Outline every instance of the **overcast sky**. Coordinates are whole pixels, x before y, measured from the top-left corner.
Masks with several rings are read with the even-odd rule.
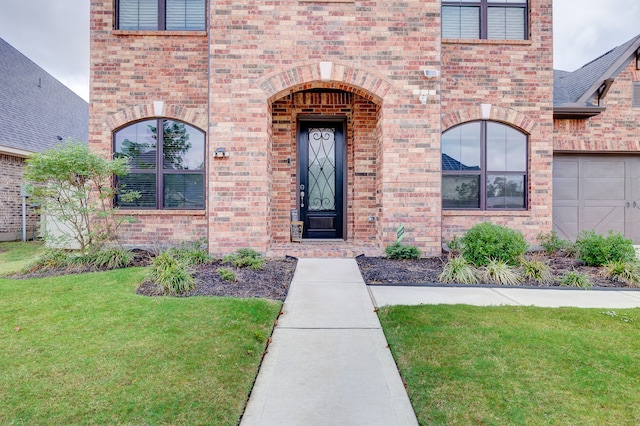
[[[90,0],[0,0],[0,37],[9,43],[63,83],[88,101],[89,95],[88,69],[89,65],[89,34],[88,21]],[[554,0],[554,68],[573,71],[616,46],[622,44],[640,33],[640,0]]]

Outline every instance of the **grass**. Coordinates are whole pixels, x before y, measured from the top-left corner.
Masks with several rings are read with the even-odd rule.
[[[28,242],[24,243],[20,242],[0,242],[0,276],[20,271],[24,267],[36,258],[38,254],[42,249],[42,243],[36,242]]]
[[[150,298],[136,295],[134,289],[147,272],[141,268],[129,268],[114,271],[30,280],[0,279],[0,394],[0,424],[26,425],[37,424],[194,424],[236,425],[255,377],[266,342],[281,304],[267,300],[202,297],[184,298]],[[20,261],[8,260],[15,268]]]
[[[411,400],[421,425],[477,424],[502,425],[578,424],[585,425],[620,424],[640,424],[640,410],[638,390],[640,386],[640,338],[640,309],[620,310],[613,314],[602,310],[569,308],[553,309],[526,307],[398,306],[380,309],[379,315],[392,351],[407,384]]]

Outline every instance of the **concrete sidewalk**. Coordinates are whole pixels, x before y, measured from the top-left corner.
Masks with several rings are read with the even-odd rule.
[[[570,288],[558,289],[533,289],[507,288],[449,287],[431,286],[427,287],[415,286],[368,286],[369,291],[376,307],[388,305],[450,304],[463,304],[481,306],[509,305],[513,306],[566,307],[617,309],[640,307],[640,291],[610,290],[586,290]]]
[[[369,294],[354,259],[300,259],[280,317],[241,422],[242,426],[263,425],[294,426],[369,425],[417,425],[417,421],[378,320]]]

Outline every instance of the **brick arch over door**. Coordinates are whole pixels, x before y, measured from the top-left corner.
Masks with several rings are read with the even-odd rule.
[[[357,94],[368,100],[380,105],[385,97],[393,88],[392,83],[383,77],[370,71],[338,63],[323,63],[317,62],[297,66],[263,77],[257,81],[257,86],[263,90],[271,102],[295,92],[318,88],[337,89]]]
[[[197,112],[193,109],[175,105],[164,105],[162,109],[162,114],[158,114],[153,102],[148,104],[133,106],[119,111],[107,117],[106,122],[106,126],[111,132],[129,123],[149,118],[160,117],[178,120],[194,126],[200,129],[207,129],[207,125],[208,121],[206,115]]]
[[[501,107],[493,105],[487,106],[478,105],[478,106],[464,109],[452,112],[443,116],[442,121],[442,130],[443,134],[447,130],[459,124],[472,121],[483,120],[487,120],[501,122],[515,127],[523,131],[528,134],[532,134],[536,126],[535,121],[523,114],[513,109]]]

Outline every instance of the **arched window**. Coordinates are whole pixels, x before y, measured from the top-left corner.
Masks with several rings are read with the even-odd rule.
[[[443,209],[518,210],[527,209],[527,163],[527,136],[516,129],[500,123],[487,121],[478,121],[460,125],[446,131],[442,136],[442,205]]]
[[[141,195],[140,199],[129,203],[116,199],[116,205],[122,208],[151,209],[204,209],[205,179],[205,136],[204,132],[183,122],[162,118],[137,122],[120,129],[114,133],[114,157],[126,157],[130,159],[131,170],[129,174],[118,179],[117,185],[132,191],[138,191]]]

